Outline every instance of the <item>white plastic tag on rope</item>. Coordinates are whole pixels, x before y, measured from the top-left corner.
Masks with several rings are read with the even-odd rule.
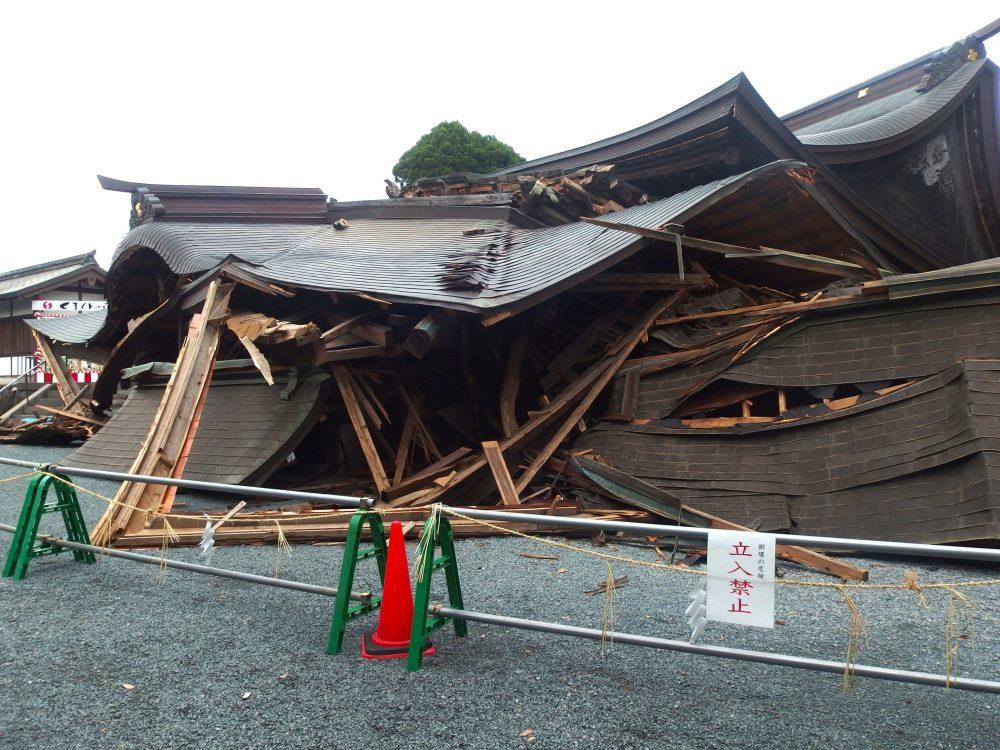
[[[774,594],[775,544],[773,535],[747,531],[709,530],[707,550],[707,620],[769,628],[774,628]]]
[[[695,643],[707,624],[706,613],[706,589],[703,583],[701,587],[690,594],[692,602],[685,611],[685,615],[688,620],[688,625],[693,629],[689,639],[689,643]]]
[[[212,525],[211,520],[206,520],[205,528],[201,539],[199,543],[199,557],[203,559],[210,559],[213,553],[214,541],[214,533],[215,529]]]

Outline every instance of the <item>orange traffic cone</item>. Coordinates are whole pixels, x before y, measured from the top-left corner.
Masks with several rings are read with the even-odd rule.
[[[408,655],[413,614],[413,600],[401,522],[393,520],[390,530],[384,584],[377,630],[366,634],[362,639],[361,654],[363,658],[376,660],[406,658]],[[424,643],[423,656],[435,653],[429,638]]]

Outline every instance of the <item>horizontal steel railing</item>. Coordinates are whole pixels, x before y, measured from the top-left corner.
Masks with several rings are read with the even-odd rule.
[[[116,481],[127,481],[174,486],[191,489],[230,494],[252,494],[259,497],[329,503],[345,507],[370,508],[374,506],[374,498],[349,496],[228,484],[71,467],[52,464],[42,464],[0,456],[0,464],[36,469],[45,467],[50,471],[69,475]],[[986,548],[788,534],[773,534],[776,543],[821,549],[980,561],[1000,563],[1000,549]],[[711,530],[705,528],[660,524],[611,521],[565,516],[519,513],[515,516],[519,523],[527,523],[556,528],[580,528],[643,536],[672,537],[706,540]],[[453,509],[460,516],[489,521],[511,521],[510,513],[480,508],[464,507]]]
[[[0,464],[15,466],[37,470],[43,467],[50,472],[68,475],[115,481],[130,481],[140,483],[164,485],[203,491],[243,495],[248,494],[271,499],[294,500],[331,503],[345,507],[370,508],[374,502],[372,498],[360,498],[351,496],[317,493],[200,481],[177,478],[135,474],[64,466],[53,464],[43,464],[4,457],[0,456]]]
[[[694,644],[684,641],[584,628],[568,625],[434,606],[429,611],[432,615],[455,618],[466,621],[600,641],[637,646],[743,661],[790,667],[822,672],[843,674],[848,667],[845,663],[790,655],[708,645]],[[850,675],[929,686],[948,687],[972,691],[1000,694],[1000,682],[975,679],[857,664],[850,664]]]
[[[848,667],[845,663],[790,655],[697,644],[648,636],[611,632],[486,613],[455,609],[437,605],[430,609],[431,614],[469,621],[594,640],[607,639],[624,644],[832,673],[843,673]],[[42,464],[0,457],[0,464],[100,479],[142,482],[233,494],[252,493],[261,497],[328,502],[349,507],[371,508],[374,500],[365,498],[225,484]],[[773,534],[777,543],[809,547],[887,554],[1000,562],[1000,550],[968,547],[843,538]],[[517,513],[516,521],[556,528],[582,528],[643,536],[678,537],[706,540],[710,530],[704,528]],[[336,596],[336,589],[261,576],[76,543],[50,537],[40,537],[54,544],[131,560],[328,596]],[[957,677],[889,668],[853,664],[848,668],[853,675],[878,679],[991,693],[1000,693],[1000,682]],[[478,508],[453,509],[458,515],[486,521],[511,520],[511,514]],[[351,599],[367,603],[371,601],[371,593],[351,592]],[[15,528],[1,523],[0,530],[13,532]]]
[[[46,535],[38,535],[36,539],[62,548],[91,552],[96,554],[175,569],[285,589],[331,597],[336,597],[338,590],[334,588],[263,576],[237,571],[142,554],[76,542]],[[351,592],[350,599],[367,604],[371,602],[372,594],[365,592]],[[0,531],[14,533],[17,528],[6,524],[0,524]]]

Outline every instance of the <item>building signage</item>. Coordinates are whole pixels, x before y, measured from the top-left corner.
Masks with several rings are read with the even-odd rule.
[[[773,535],[744,531],[710,530],[707,549],[708,571],[706,607],[707,620],[770,628],[774,628],[774,601],[775,543]]]
[[[79,313],[107,309],[107,300],[57,300],[35,299],[32,303],[32,310],[35,317],[42,317],[72,315]]]

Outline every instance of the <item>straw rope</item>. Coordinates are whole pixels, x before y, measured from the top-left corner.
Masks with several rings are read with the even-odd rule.
[[[615,581],[611,566],[609,561],[605,559],[606,578],[604,596],[604,606],[601,627],[600,650],[602,657],[605,656],[608,649],[613,643],[613,638],[612,634],[614,629],[614,603]]]
[[[961,643],[971,638],[974,608],[977,615],[995,621],[1000,619],[980,610],[960,589],[1000,586],[1000,578],[951,582],[920,582],[915,570],[909,569],[904,572],[904,583],[845,583],[776,579],[775,585],[836,589],[843,597],[848,613],[848,641],[843,682],[845,691],[851,687],[855,659],[868,634],[860,609],[851,595],[851,591],[912,591],[917,593],[922,606],[927,607],[926,591],[945,590],[951,594],[946,614],[945,651],[946,678],[950,683]],[[489,528],[499,533],[524,538],[535,543],[597,558],[604,562],[607,581],[602,619],[601,654],[610,642],[614,611],[614,579],[611,567],[612,562],[691,575],[707,576],[707,572],[669,563],[638,559],[614,553],[604,552],[549,538],[535,536],[467,515],[455,509],[437,503],[432,505],[419,544],[415,572],[416,581],[422,581],[425,574],[424,563],[426,545],[438,536],[440,514],[444,513],[462,520]],[[0,484],[42,474],[113,506],[123,507],[145,514],[148,520],[158,518],[164,523],[160,557],[164,562],[169,544],[180,539],[165,513],[120,502],[38,467],[37,471],[0,479]],[[250,513],[229,517],[224,523],[258,522],[265,521],[272,522],[276,525],[278,553],[275,568],[275,578],[279,575],[282,555],[290,556],[292,549],[278,520],[272,515]],[[169,514],[170,518],[200,520],[205,515]],[[281,514],[283,520],[316,516],[308,513]],[[386,515],[389,510],[376,508],[371,511]],[[166,565],[161,564],[159,576],[163,574]]]
[[[564,549],[610,561],[622,562],[627,564],[693,575],[707,576],[707,571],[696,570],[680,565],[633,558],[618,554],[589,549],[566,542],[535,536],[483,520],[470,517],[455,509],[441,505],[441,511],[457,518],[482,525],[502,533],[524,538],[537,543]],[[773,582],[777,585],[838,589],[893,590],[914,590],[920,593],[929,589],[948,589],[954,587],[1000,586],[1000,578],[971,581],[918,583],[915,571],[906,571],[912,575],[912,579],[900,584],[842,583],[777,579]]]
[[[467,515],[451,507],[437,503],[430,506],[430,513],[424,527],[425,533],[429,529],[436,533],[436,520],[439,513],[443,512],[460,519],[490,528],[500,533],[520,537],[533,542],[599,558],[611,562],[620,562],[631,565],[671,571],[684,574],[706,576],[706,571],[696,570],[680,565],[633,558],[618,554],[603,552],[548,538],[535,536]],[[908,570],[904,572],[905,582],[900,584],[844,583],[776,579],[774,583],[778,585],[833,589],[884,590],[916,590],[925,604],[924,590],[948,590],[956,588],[1000,586],[1000,578],[952,582],[918,582],[916,571]],[[51,477],[80,491],[114,505],[131,508],[152,518],[162,518],[167,535],[178,537],[169,524],[168,515],[151,509],[143,509],[114,500],[47,471],[39,469],[38,473]],[[275,516],[256,516],[253,520],[274,522],[279,528],[279,538],[284,535]],[[236,514],[225,522],[234,523],[247,520],[252,514]],[[184,518],[201,520],[205,515],[169,514],[169,518]],[[1,480],[10,481],[32,476],[35,472]],[[289,514],[281,519],[285,520],[309,514]],[[371,509],[383,515],[387,513],[387,509]]]
[[[851,689],[853,681],[853,667],[864,643],[868,642],[868,631],[860,608],[852,596],[851,591],[912,591],[916,593],[923,607],[927,607],[926,590],[943,590],[951,594],[946,615],[944,642],[946,683],[950,683],[961,644],[971,637],[974,603],[958,589],[965,588],[1000,586],[1000,578],[957,582],[920,582],[916,571],[909,569],[904,572],[904,582],[896,584],[840,583],[777,579],[773,582],[778,585],[828,589],[836,589],[841,595],[848,613],[846,654],[842,685],[845,692]],[[674,564],[632,558],[622,555],[585,548],[566,542],[531,535],[484,520],[473,518],[454,509],[438,504],[433,512],[443,512],[455,517],[490,528],[498,532],[527,539],[540,544],[601,559],[604,563],[608,580],[607,587],[613,591],[613,578],[610,565],[612,561],[659,570],[706,576],[706,571],[695,570]],[[604,612],[602,618],[601,654],[605,653],[605,636],[612,616],[610,595],[606,590]],[[992,620],[997,619],[987,613],[975,610]]]
[[[28,472],[28,473],[0,479],[0,484],[14,481],[27,478],[34,476],[35,472]]]

